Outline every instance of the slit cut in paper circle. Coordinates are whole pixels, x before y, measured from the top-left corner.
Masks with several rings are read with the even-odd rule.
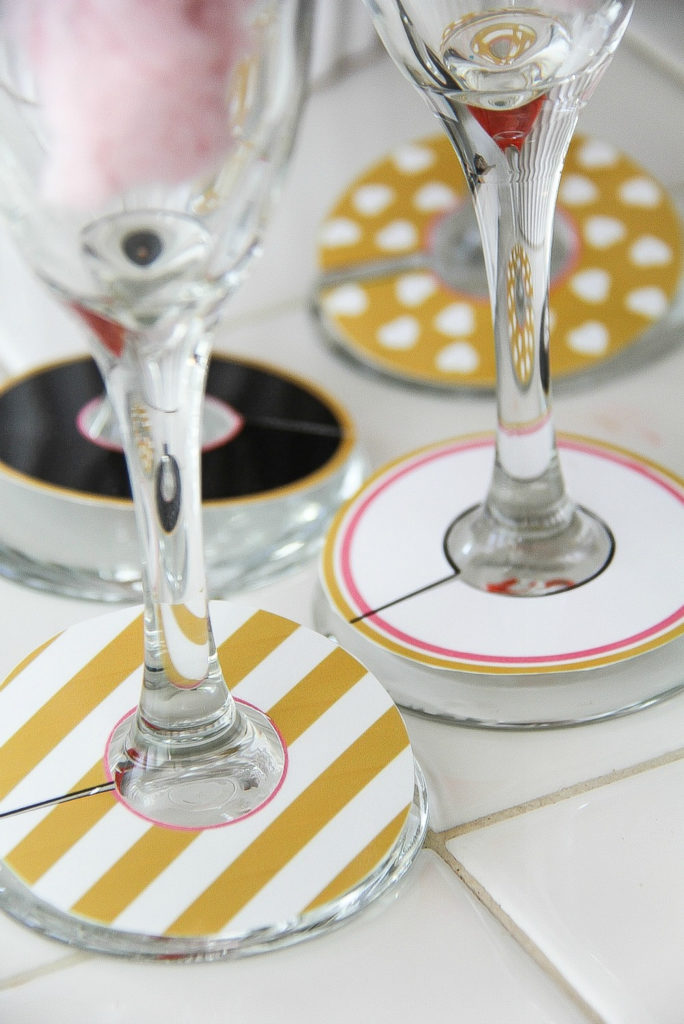
[[[407,456],[378,472],[337,516],[327,539],[322,562],[322,580],[327,598],[339,619],[370,644],[410,662],[469,673],[501,676],[569,672],[617,664],[659,647],[684,634],[684,549],[680,541],[684,531],[684,481],[629,452],[574,437],[560,438],[561,458],[571,495],[608,525],[615,539],[615,553],[606,570],[586,584],[564,592],[538,598],[516,598],[476,590],[458,579],[444,552],[444,538],[451,523],[462,512],[478,504],[486,490],[493,459],[493,440],[488,434],[446,442]],[[644,531],[643,522],[657,523],[657,528]]]

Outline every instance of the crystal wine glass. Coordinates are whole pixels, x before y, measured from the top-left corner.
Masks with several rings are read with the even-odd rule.
[[[310,13],[307,0],[120,0],[104,3],[76,0],[7,0],[1,5],[0,130],[0,177],[4,213],[21,252],[35,272],[85,324],[118,421],[130,475],[142,551],[144,602],[144,676],[138,709],[114,730],[107,751],[109,770],[122,801],[141,816],[166,826],[202,828],[228,822],[262,805],[280,785],[286,757],[277,731],[266,714],[233,700],[219,666],[209,617],[203,558],[199,462],[201,406],[213,327],[255,252],[291,145],[305,80]]]
[[[571,589],[597,576],[611,560],[614,544],[608,524],[572,501],[566,491],[557,452],[551,412],[549,354],[549,273],[554,211],[561,169],[579,114],[608,65],[628,22],[634,0],[380,0],[366,0],[377,30],[392,59],[421,92],[442,123],[457,152],[472,198],[482,240],[494,327],[497,370],[497,412],[496,451],[492,478],[484,503],[456,517],[444,539],[446,556],[465,583],[482,590],[518,596],[545,595]]]

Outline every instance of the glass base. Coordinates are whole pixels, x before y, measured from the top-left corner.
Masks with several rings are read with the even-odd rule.
[[[165,960],[209,960],[261,952],[320,934],[355,915],[395,886],[420,851],[427,828],[426,786],[414,758],[404,721],[384,688],[358,661],[331,640],[280,616],[234,601],[211,603],[211,619],[219,660],[242,710],[259,707],[274,725],[286,755],[282,782],[266,801],[218,827],[164,825],[145,819],[115,795],[102,760],[113,722],[127,719],[140,687],[142,610],[128,607],[76,624],[35,650],[0,687],[0,713],[10,739],[0,747],[0,908],[24,923],[69,944],[102,953]],[[29,741],[40,720],[43,743]]]
[[[519,533],[504,527],[496,521],[485,506],[479,506],[460,515],[449,528],[444,541],[445,552],[461,581],[485,592],[522,597],[546,596],[575,588],[590,581],[606,569],[613,556],[615,545],[611,532],[600,519],[587,510],[575,507],[567,526],[560,532],[523,538]]]
[[[512,583],[482,589],[467,585],[444,551],[444,537],[454,521],[454,506],[472,510],[489,482],[494,451],[493,438],[478,435],[454,439],[414,452],[378,471],[346,506],[329,533],[321,563],[321,582],[315,605],[315,624],[319,632],[333,637],[379,677],[397,703],[408,710],[460,724],[494,728],[538,729],[592,722],[638,710],[683,691],[684,616],[680,585],[684,570],[684,481],[633,453],[582,438],[560,437],[560,455],[570,492],[584,505],[592,504],[600,523],[609,523],[616,541],[613,556],[603,571],[579,585],[527,600],[508,596]],[[644,522],[657,523],[657,529],[644,530]]]
[[[210,828],[238,820],[257,810],[267,802],[281,785],[285,773],[286,756],[281,738],[269,717],[258,709],[238,702],[242,727],[236,737],[231,730],[230,741],[203,753],[195,752],[192,758],[169,755],[168,760],[152,765],[140,755],[140,737],[134,727],[135,712],[123,719],[114,730],[107,747],[106,762],[119,797],[129,810],[154,823],[177,828]],[[159,750],[158,740],[152,747],[152,754]]]
[[[209,413],[203,458],[203,518],[208,589],[214,597],[261,585],[317,555],[336,508],[358,488],[365,474],[365,460],[356,443],[353,425],[338,404],[311,384],[268,366],[216,355],[210,365],[205,413]],[[102,380],[92,360],[83,357],[39,368],[24,377],[8,381],[0,391],[0,503],[4,513],[0,527],[0,575],[33,588],[82,599],[112,602],[140,602],[142,594],[138,540],[124,457],[102,423],[98,442],[90,436],[102,391]],[[71,524],[69,533],[61,527],[66,520]]]
[[[415,783],[413,799],[403,829],[388,855],[360,882],[339,897],[305,913],[282,919],[276,918],[271,925],[220,936],[162,936],[153,933],[149,935],[102,927],[61,911],[36,895],[0,861],[0,907],[12,917],[49,937],[88,951],[130,958],[179,962],[205,962],[242,957],[271,951],[322,935],[340,926],[392,891],[403,878],[422,848],[428,824],[427,790],[421,768],[415,762]]]

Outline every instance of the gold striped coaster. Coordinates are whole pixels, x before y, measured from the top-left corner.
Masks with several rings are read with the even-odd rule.
[[[279,616],[230,602],[212,604],[212,624],[224,672],[237,700],[259,706],[271,716],[287,747],[287,773],[275,797],[257,812],[223,827],[188,832],[164,828],[134,816],[108,789],[102,754],[114,723],[137,703],[142,659],[142,624],[140,610],[126,609],[68,629],[25,659],[0,688],[0,722],[7,723],[0,739],[0,857],[33,896],[71,918],[108,929],[147,936],[231,938],[271,928],[275,922],[292,921],[339,900],[365,882],[392,853],[405,828],[414,798],[415,766],[404,723],[387,693],[357,660],[328,639]],[[82,792],[84,796],[52,803],[60,796]]]

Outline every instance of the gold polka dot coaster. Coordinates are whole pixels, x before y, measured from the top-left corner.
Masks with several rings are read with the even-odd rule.
[[[495,385],[494,346],[483,259],[470,198],[453,147],[444,134],[404,144],[362,174],[342,195],[319,228],[317,255],[320,275],[313,304],[326,333],[348,353],[370,367],[408,381],[447,387],[490,389]],[[666,316],[677,291],[682,269],[682,234],[677,210],[661,185],[633,160],[603,141],[577,135],[570,146],[561,183],[556,215],[550,296],[552,376],[557,379],[585,373],[629,351],[646,332]],[[520,335],[517,354],[520,371],[524,373],[526,338]]]

